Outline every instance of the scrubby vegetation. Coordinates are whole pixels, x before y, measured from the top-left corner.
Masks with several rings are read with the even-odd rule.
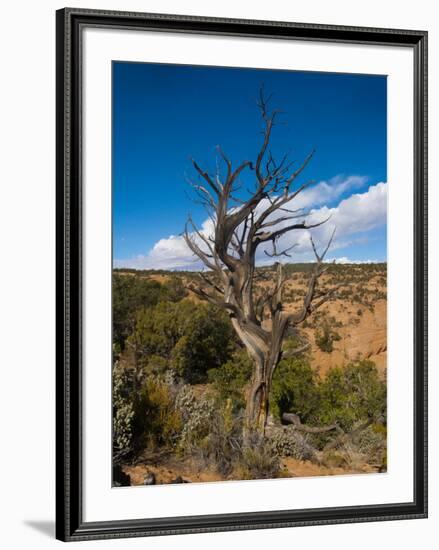
[[[113,277],[113,463],[127,471],[136,465],[154,468],[160,482],[159,468],[184,471],[188,482],[192,472],[210,472],[214,479],[257,479],[297,475],[288,470],[288,460],[310,461],[324,473],[337,468],[347,471],[386,471],[386,383],[373,362],[361,358],[330,369],[324,376],[312,365],[309,351],[280,362],[275,372],[271,388],[269,418],[265,438],[255,434],[251,441],[242,441],[246,396],[252,372],[252,362],[238,340],[224,311],[196,299],[185,289],[193,274],[187,273],[153,275],[145,273],[115,270]],[[314,331],[315,343],[325,353],[330,354],[339,338],[340,322],[323,312],[308,327]],[[331,266],[327,276],[349,278],[352,273],[343,266]],[[308,271],[306,264],[289,275],[293,280],[307,275]],[[361,266],[361,272],[383,273],[381,268]],[[360,317],[363,310],[357,306],[353,311]],[[285,416],[292,415],[293,423]]]
[[[332,352],[334,348],[333,343],[340,340],[341,338],[338,332],[335,331],[333,327],[327,319],[321,325],[315,332],[315,340],[318,347],[323,351],[327,353]]]

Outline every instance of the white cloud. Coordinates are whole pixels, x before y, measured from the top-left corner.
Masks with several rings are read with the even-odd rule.
[[[340,257],[328,259],[328,262],[333,261],[338,264],[363,264],[378,263],[378,260],[374,259],[362,260],[353,260],[345,256]]]
[[[331,202],[339,198],[343,193],[360,189],[367,181],[367,177],[354,175],[346,177],[337,176],[327,181],[321,181],[307,188],[296,197],[291,207],[295,209],[302,209],[320,206]]]
[[[336,230],[336,239],[332,246],[333,249],[349,246],[358,239],[349,239],[349,237],[364,233],[385,224],[387,217],[387,184],[382,182],[368,188],[367,192],[360,194],[354,194],[340,202],[337,206],[330,208],[325,206],[312,210],[307,219],[309,224],[322,222],[327,219],[327,222],[311,231],[316,242],[323,246],[329,239],[334,229]],[[296,250],[297,254],[309,252],[309,231],[301,231],[296,240],[298,246]],[[279,247],[286,244],[287,240],[292,238],[291,234],[285,236],[283,243],[279,243]]]
[[[327,222],[311,231],[317,246],[324,247],[336,227],[336,238],[331,247],[331,251],[349,246],[364,239],[363,233],[384,225],[387,218],[387,184],[382,182],[372,186],[364,193],[356,193],[343,200],[336,206],[329,208],[322,205],[335,200],[348,190],[352,191],[364,185],[366,178],[351,176],[347,178],[333,178],[329,183],[323,181],[303,191],[287,208],[297,209],[314,206],[307,217],[307,223],[318,223],[328,218]],[[172,236],[159,240],[148,254],[138,256],[129,260],[115,260],[115,267],[129,267],[141,269],[201,269],[202,263],[194,257],[181,236]],[[281,250],[296,244],[291,261],[308,261],[314,259],[311,250],[308,230],[298,230],[284,234],[279,241],[277,248]],[[264,246],[258,249],[257,260],[259,264],[270,264],[273,260],[264,254]],[[212,221],[207,219],[199,230],[205,235],[212,234],[213,226]],[[271,244],[266,244],[265,250],[271,250]],[[262,203],[258,210],[262,211],[266,205]],[[282,223],[276,227],[281,228]]]

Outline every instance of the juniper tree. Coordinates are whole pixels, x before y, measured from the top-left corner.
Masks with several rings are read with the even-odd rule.
[[[333,239],[334,232],[320,254],[311,235],[310,248],[314,253],[315,261],[300,308],[292,313],[287,313],[283,308],[282,297],[286,279],[280,257],[289,257],[296,243],[280,246],[280,238],[299,230],[311,230],[328,221],[308,222],[308,212],[294,207],[295,198],[314,182],[308,180],[297,186],[297,181],[314,156],[314,149],[297,168],[286,154],[278,162],[270,150],[270,140],[280,111],[270,109],[262,89],[257,103],[263,122],[262,143],[254,160],[247,160],[235,167],[221,148],[216,148],[224,168],[222,176],[219,170],[214,174],[204,169],[193,159],[192,163],[198,178],[189,182],[196,193],[196,198],[208,211],[213,227],[211,234],[198,228],[190,216],[187,221],[183,235],[189,248],[208,270],[199,273],[199,285],[192,284],[191,290],[201,298],[227,311],[234,329],[253,361],[252,379],[246,397],[246,433],[257,432],[264,434],[269,408],[269,398],[273,374],[282,357],[286,355],[283,345],[288,331],[297,334],[298,327],[314,311],[331,297],[335,289],[324,292],[318,289],[318,281],[325,269],[323,261]],[[275,274],[270,287],[257,297],[255,291],[255,282],[258,276],[256,261],[258,248],[275,261]],[[240,187],[240,177],[249,172],[254,181],[253,187],[244,198]],[[296,347],[289,346],[288,355],[302,353],[307,345],[298,338]]]

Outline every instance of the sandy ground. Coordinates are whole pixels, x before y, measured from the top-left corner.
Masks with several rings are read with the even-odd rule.
[[[224,479],[222,476],[214,472],[200,469],[197,465],[190,461],[182,462],[178,462],[171,459],[168,463],[159,465],[145,464],[140,464],[133,466],[124,466],[123,471],[131,476],[131,485],[142,485],[146,476],[152,473],[155,476],[157,484],[166,484],[174,482],[179,477],[188,482],[200,482],[223,481]]]
[[[131,476],[131,485],[143,485],[145,479],[153,473],[157,484],[164,484],[175,483],[178,478],[180,478],[187,482],[205,482],[220,481],[238,479],[231,476],[225,478],[217,473],[203,468],[192,461],[178,462],[171,458],[170,460],[158,465],[149,464],[125,465],[122,470]],[[355,468],[329,467],[313,463],[314,462],[297,460],[292,458],[283,458],[281,462],[282,464],[282,477],[306,477],[321,476],[350,475],[377,472],[377,469],[367,464],[360,464]]]

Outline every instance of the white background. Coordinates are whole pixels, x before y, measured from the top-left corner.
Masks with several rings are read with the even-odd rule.
[[[55,2],[22,2],[19,7],[2,8],[0,112],[1,150],[0,249],[2,256],[0,295],[2,374],[0,386],[1,426],[1,541],[4,548],[50,548],[59,543],[53,539],[54,497],[54,141],[54,10],[63,5]],[[430,151],[436,151],[439,145],[436,126],[438,107],[434,99],[439,97],[439,87],[437,63],[439,23],[435,22],[434,3],[423,0],[417,2],[370,0],[363,14],[358,3],[341,0],[316,0],[311,4],[276,1],[247,3],[242,0],[215,2],[189,1],[107,1],[69,2],[74,6],[277,20],[425,29],[430,30]],[[359,524],[162,538],[80,543],[82,547],[106,547],[194,548],[222,548],[226,545],[259,547],[274,546],[317,547],[348,549],[397,547],[403,549],[424,545],[431,549],[439,515],[436,493],[438,485],[437,468],[432,468],[430,520]],[[431,464],[439,460],[439,445],[434,435],[439,408],[438,400],[433,398],[430,412],[431,434]],[[437,204],[439,197],[435,182],[439,178],[437,156],[431,154],[430,179],[430,205]],[[431,345],[430,393],[433,397],[438,389],[437,354]],[[430,281],[438,279],[438,259],[432,244]],[[438,216],[432,215],[431,236],[439,230]],[[434,338],[439,329],[437,319],[432,317],[430,331]],[[437,289],[432,285],[430,303],[435,304],[438,298]]]

